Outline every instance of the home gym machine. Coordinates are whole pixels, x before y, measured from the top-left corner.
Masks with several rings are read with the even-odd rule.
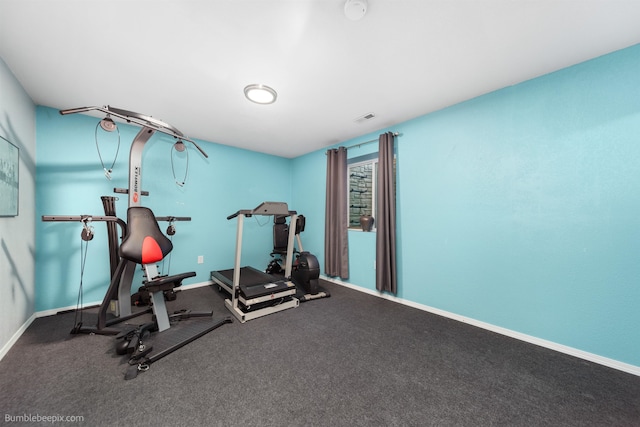
[[[304,302],[322,298],[330,297],[330,293],[320,286],[319,281],[320,267],[317,259],[312,253],[303,250],[300,234],[305,229],[306,219],[303,215],[298,215],[295,225],[295,236],[297,243],[297,248],[294,247],[293,252],[295,256],[292,266],[292,279],[298,289],[296,296],[300,302]],[[274,216],[273,237],[274,248],[270,255],[273,257],[266,269],[266,274],[281,274],[284,272],[283,265],[286,265],[289,254],[287,243],[288,236],[291,229],[284,216]]]
[[[173,248],[171,241],[160,231],[157,221],[162,218],[172,222],[180,219],[187,220],[191,219],[171,217],[156,218],[151,210],[141,206],[141,196],[148,194],[142,190],[142,155],[145,144],[157,131],[175,138],[183,151],[185,141],[192,143],[204,157],[208,157],[196,142],[184,136],[179,130],[168,124],[148,116],[137,113],[108,106],[100,107],[95,106],[63,110],[59,111],[61,115],[99,111],[107,115],[99,124],[106,130],[117,128],[111,117],[115,117],[141,127],[131,145],[129,156],[129,176],[127,189],[114,189],[115,193],[128,194],[127,224],[113,215],[99,216],[43,216],[43,221],[80,221],[86,224],[89,221],[104,221],[119,224],[122,230],[123,240],[118,250],[119,254],[117,266],[111,270],[112,274],[110,285],[100,307],[98,325],[94,328],[75,327],[73,333],[82,332],[106,334],[118,334],[126,343],[126,353],[134,353],[130,360],[130,364],[137,371],[147,370],[149,364],[226,323],[232,322],[232,318],[228,316],[217,322],[205,322],[205,330],[200,324],[195,332],[180,331],[179,341],[163,343],[167,348],[153,357],[147,357],[152,346],[142,344],[139,338],[152,331],[162,332],[171,328],[171,320],[180,320],[192,317],[212,317],[212,312],[200,312],[182,311],[169,315],[165,303],[164,292],[179,287],[184,279],[196,276],[195,271],[169,276],[163,276],[159,274],[155,263],[161,261]],[[153,322],[125,332],[108,326],[137,316],[131,312],[131,285],[137,263],[141,264],[147,276],[142,287],[149,293],[155,318]],[[107,321],[106,316],[109,306],[115,298],[118,304],[117,314],[119,318],[112,322]],[[105,167],[105,175],[110,179],[111,170]],[[128,377],[136,377],[128,373]]]
[[[290,217],[290,221],[293,225],[287,239],[287,253],[291,256],[293,252],[295,232],[295,224],[298,217],[296,211],[289,211],[286,203],[280,202],[263,202],[254,209],[240,210],[227,217],[228,221],[237,217],[237,227],[235,261],[233,269],[210,272],[212,281],[230,294],[230,299],[225,299],[225,305],[237,319],[243,323],[250,320],[298,306],[300,301],[295,297],[296,291],[295,284],[291,281],[292,261],[292,256],[287,257],[284,278],[273,276],[249,266],[241,267],[241,260],[243,229],[244,219],[253,216],[277,216]]]
[[[131,287],[135,269],[135,262],[132,267],[127,269],[129,265],[124,263],[119,253],[119,244],[116,230],[110,229],[109,225],[117,224],[121,229],[120,240],[124,239],[128,234],[128,228],[127,223],[114,215],[95,216],[91,215],[42,215],[42,222],[82,222],[81,239],[87,241],[92,240],[94,232],[91,225],[95,222],[106,222],[108,228],[111,278],[109,287],[98,310],[98,318],[96,326],[86,326],[81,322],[76,324],[72,330],[72,334],[84,333],[106,335],[117,335],[121,330],[112,326],[142,315],[154,310],[154,314],[163,326],[162,330],[167,329],[166,325],[168,321],[163,298],[160,300],[160,294],[155,295],[155,304],[146,310],[142,310],[133,313],[131,303]],[[155,221],[167,221],[171,223],[175,221],[189,221],[190,217],[155,217]],[[175,288],[179,287],[184,278],[195,276],[194,272],[176,276],[172,282]],[[108,317],[109,312],[113,312],[116,316],[112,318]],[[148,291],[147,286],[142,286],[143,290]],[[163,294],[171,289],[163,289]],[[208,311],[204,315],[211,316]]]

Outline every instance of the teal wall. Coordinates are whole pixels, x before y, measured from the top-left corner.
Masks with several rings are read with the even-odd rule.
[[[184,187],[176,185],[171,164],[171,149],[174,139],[157,132],[144,146],[142,188],[151,194],[143,199],[142,204],[151,208],[157,216],[189,216],[193,221],[176,223],[177,232],[173,239],[174,246],[170,264],[165,262],[163,274],[196,271],[197,277],[184,281],[186,285],[208,281],[210,270],[232,268],[235,251],[236,220],[227,221],[226,217],[237,210],[253,208],[264,200],[290,202],[291,160],[197,140],[210,157],[205,159],[191,146],[189,150],[188,178]],[[81,254],[80,223],[40,222],[41,215],[105,215],[100,196],[118,196],[116,214],[126,220],[127,196],[113,194],[113,187],[127,188],[129,147],[140,127],[119,124],[121,141],[120,152],[110,181],[104,176],[95,140],[96,118],[78,114],[62,116],[53,108],[37,107],[37,198],[36,309],[40,311],[76,305],[80,282]],[[95,302],[102,300],[109,281],[108,246],[106,224],[95,222],[95,238],[89,244],[83,278],[84,303]],[[256,217],[246,220],[242,264],[266,267],[272,247],[272,225],[266,217]],[[111,165],[117,147],[115,134],[98,133],[100,152],[105,164]],[[176,174],[180,182],[184,175],[186,158],[174,156]],[[132,289],[137,289],[141,275],[140,271]],[[204,264],[197,264],[197,258],[204,255]]]
[[[399,298],[411,301],[640,367],[640,309],[640,84],[640,45],[633,47],[453,106],[341,144],[347,146],[378,137],[379,133],[390,130],[402,133],[397,139],[397,173]],[[316,253],[323,266],[324,177],[326,159],[323,150],[293,160],[293,183],[305,183],[305,191],[292,191],[294,205],[311,218],[304,236],[306,249]],[[350,230],[350,276],[348,283],[371,290],[375,290],[375,235]]]

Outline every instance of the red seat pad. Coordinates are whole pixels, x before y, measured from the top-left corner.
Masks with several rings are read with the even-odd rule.
[[[148,264],[157,262],[163,260],[163,254],[159,244],[153,237],[148,236],[144,238],[142,245],[142,264]]]

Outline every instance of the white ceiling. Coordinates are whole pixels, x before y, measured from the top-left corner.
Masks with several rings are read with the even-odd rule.
[[[0,0],[0,55],[36,104],[60,109],[109,105],[162,119],[189,137],[291,158],[363,135],[495,90],[518,83],[640,42],[640,0],[368,0],[368,13],[359,21],[348,20],[343,13],[343,0]],[[278,91],[276,104],[256,105],[244,99],[243,88],[250,83],[265,83]],[[356,119],[372,111],[376,118],[360,123]]]

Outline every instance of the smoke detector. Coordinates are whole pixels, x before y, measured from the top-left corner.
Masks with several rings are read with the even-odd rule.
[[[363,18],[367,11],[367,0],[347,0],[344,6],[344,12],[346,17],[353,21],[361,20],[359,19]]]

